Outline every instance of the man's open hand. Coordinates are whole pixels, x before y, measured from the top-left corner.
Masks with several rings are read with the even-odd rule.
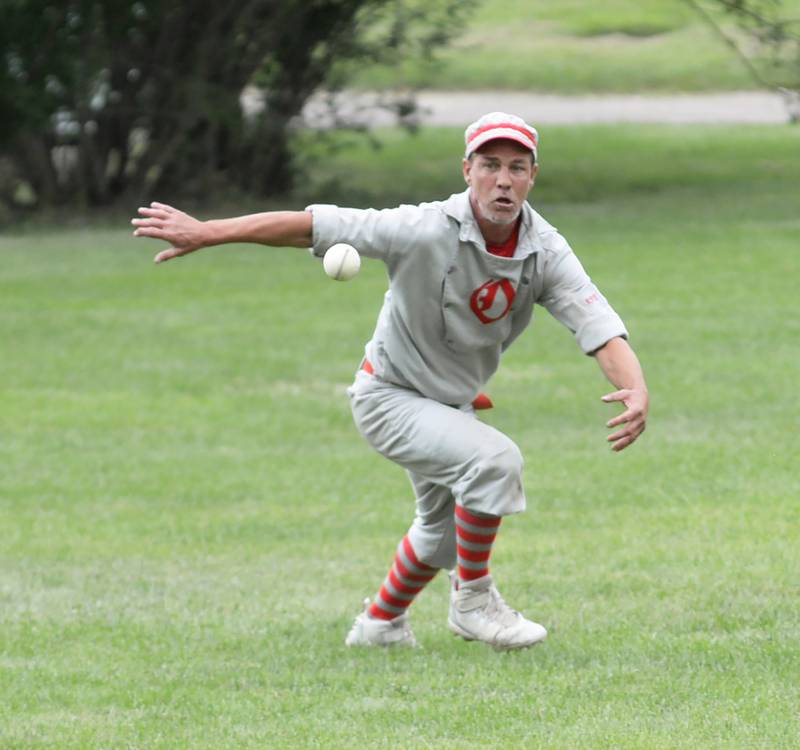
[[[608,442],[612,443],[612,450],[619,451],[625,449],[637,439],[645,429],[649,404],[649,398],[646,390],[632,389],[623,389],[605,395],[601,398],[605,403],[620,402],[627,408],[624,412],[607,422],[606,426],[610,428],[625,425],[623,429],[618,430],[607,437]]]
[[[135,227],[134,236],[160,239],[170,243],[171,247],[158,253],[153,262],[158,263],[193,252],[207,245],[207,241],[204,223],[181,211],[165,204],[154,202],[148,207],[139,207],[138,212],[142,218],[134,218],[131,222]]]

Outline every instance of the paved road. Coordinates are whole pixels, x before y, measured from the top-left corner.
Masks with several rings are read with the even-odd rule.
[[[569,96],[498,91],[454,92],[423,91],[416,94],[420,110],[417,119],[421,124],[462,126],[489,110],[512,111],[537,124],[622,123],[661,123],[684,124],[786,123],[790,118],[787,103],[781,94],[766,92],[741,92],[670,95],[635,95]],[[341,111],[359,123],[372,126],[389,125],[395,122],[392,114],[384,108],[381,94],[345,92],[336,97]],[[326,108],[324,96],[316,96],[306,105],[303,118],[306,124],[319,127],[330,127],[334,125]],[[245,109],[258,109],[257,93],[250,92],[244,99]]]

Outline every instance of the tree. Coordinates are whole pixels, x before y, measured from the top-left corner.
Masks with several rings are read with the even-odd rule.
[[[469,3],[447,0],[257,0],[221,3],[192,0],[176,3],[159,0],[1,0],[0,29],[0,156],[7,172],[26,182],[37,206],[69,205],[98,206],[160,194],[198,196],[229,185],[264,195],[286,189],[291,180],[289,126],[311,94],[331,79],[339,60],[385,61],[444,43],[455,30]],[[249,120],[243,116],[239,95],[253,81],[263,89],[265,105],[260,115]]]
[[[756,84],[761,87],[779,91],[784,97],[791,122],[800,122],[800,17],[791,17],[780,0],[683,0],[703,18],[739,58]],[[754,44],[750,49],[746,49],[741,40],[727,32],[719,21],[719,11],[735,20],[740,28]]]

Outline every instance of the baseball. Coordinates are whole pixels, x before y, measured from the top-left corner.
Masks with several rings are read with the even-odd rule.
[[[339,281],[347,281],[351,279],[358,273],[361,263],[359,254],[353,246],[345,243],[337,243],[332,246],[326,251],[323,261],[323,266],[326,273],[330,278]]]

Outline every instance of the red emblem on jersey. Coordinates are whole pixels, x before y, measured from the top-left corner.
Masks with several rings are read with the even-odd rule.
[[[470,307],[475,314],[483,324],[493,323],[505,317],[510,311],[516,292],[515,288],[507,278],[500,280],[489,280],[473,292],[470,299]]]

